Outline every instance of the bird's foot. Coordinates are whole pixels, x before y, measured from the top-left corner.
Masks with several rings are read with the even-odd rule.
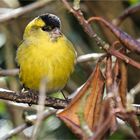
[[[31,106],[33,101],[33,100],[37,100],[38,98],[38,91],[33,90],[25,88],[23,88],[21,92],[21,94],[27,95],[25,96],[28,97],[29,101],[28,105]]]
[[[61,91],[61,92],[63,96],[67,103],[69,103],[69,101],[68,96],[67,98],[62,90]]]

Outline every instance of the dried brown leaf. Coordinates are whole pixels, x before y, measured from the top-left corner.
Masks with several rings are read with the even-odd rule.
[[[107,56],[106,65],[106,73],[105,71],[106,79],[106,85],[107,93],[109,93],[112,88],[113,81],[112,70],[112,61],[110,55],[108,58]]]
[[[117,58],[113,68],[113,83],[117,84],[118,85],[120,81],[121,76],[120,73],[120,67],[118,59]]]
[[[121,78],[119,88],[119,93],[121,98],[122,104],[125,108],[126,104],[126,100],[127,88],[127,68],[126,63],[120,60],[119,64],[120,62],[120,68]]]
[[[98,121],[98,125],[94,134],[90,140],[104,140],[105,137],[109,134],[110,134],[109,132],[112,127],[112,124],[114,124],[115,118],[114,114],[112,114],[111,110],[110,101],[111,103],[111,98],[107,98],[109,99],[104,100],[102,107],[101,113],[99,118]],[[116,124],[115,126],[115,131],[116,129]]]
[[[101,107],[103,96],[104,80],[98,64],[97,63],[95,70],[91,75],[89,79],[88,79],[86,83],[76,96],[71,102],[63,111],[58,114],[58,117],[62,120],[71,128],[73,132],[83,137],[85,137],[85,136],[80,127],[80,123],[78,115],[79,110],[81,106],[81,103],[83,103],[83,99],[86,95],[87,97],[85,101],[85,108],[82,108],[84,113],[84,118],[86,122],[90,129],[94,129],[92,128],[97,124],[101,108]]]

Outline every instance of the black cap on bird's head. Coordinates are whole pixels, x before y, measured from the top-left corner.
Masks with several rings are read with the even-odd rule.
[[[51,39],[52,40],[56,40],[57,38],[62,36],[61,29],[60,31],[61,22],[59,18],[55,15],[47,13],[48,14],[44,14],[39,16],[31,21],[26,27],[24,33],[24,38],[25,38],[32,35],[33,32],[38,30],[39,28],[39,32],[41,28],[43,30],[41,31],[47,32],[44,34],[48,33],[50,35]]]
[[[47,13],[48,14],[44,14],[38,17],[41,18],[43,20],[46,25],[46,27],[52,27],[52,29],[55,28],[59,28],[60,30],[61,23],[60,19],[55,15]],[[44,29],[45,31],[45,28]],[[49,30],[49,29],[48,28],[48,30]]]
[[[48,32],[50,36],[53,41],[57,39],[57,38],[62,36],[62,34],[60,30],[61,22],[59,18],[55,15],[47,13],[48,14],[44,14],[38,17],[46,24],[42,27],[42,29],[43,31]]]

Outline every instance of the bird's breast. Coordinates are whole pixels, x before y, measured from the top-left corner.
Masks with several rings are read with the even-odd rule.
[[[40,85],[41,80],[46,77],[47,82],[46,86],[48,91],[54,91],[63,88],[66,83],[68,79],[70,74],[72,73],[74,66],[74,62],[76,57],[75,52],[72,45],[68,42],[67,43],[63,40],[55,43],[48,42],[50,43],[42,42],[39,45],[36,41],[36,43],[32,43],[29,45],[25,46],[24,43],[20,46],[17,52],[17,59],[20,66],[20,76],[21,80],[27,88],[38,90]]]

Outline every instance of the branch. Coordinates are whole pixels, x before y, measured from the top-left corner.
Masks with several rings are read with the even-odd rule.
[[[37,137],[39,133],[39,129],[42,123],[43,119],[43,113],[45,109],[45,105],[46,93],[46,81],[48,81],[44,78],[41,82],[40,84],[39,91],[39,97],[37,109],[37,117],[36,122],[34,126],[34,128],[32,132],[32,135],[31,140],[37,140]]]
[[[89,25],[87,20],[85,20],[85,19],[83,15],[83,14],[80,9],[78,10],[73,9],[69,4],[67,1],[68,0],[61,0],[64,4],[67,9],[75,16],[85,31],[90,37],[94,38],[97,44],[98,45],[102,48],[107,48],[105,49],[109,48],[109,44],[102,40],[93,30],[90,24]]]
[[[7,140],[13,136],[20,133],[21,132],[25,129],[31,126],[30,124],[25,123],[13,129],[1,138],[1,140]]]
[[[137,115],[132,114],[128,112],[127,114],[126,112],[126,119],[125,119],[129,125],[130,125],[133,130],[133,131],[139,140],[140,138],[140,127],[139,129],[140,124],[137,117],[135,116]]]
[[[116,57],[121,59],[139,69],[140,69],[140,64],[137,62],[128,57],[117,51],[110,49],[109,50],[110,46],[110,45],[100,38],[93,30],[90,24],[87,24],[90,22],[84,19],[86,18],[83,17],[83,13],[79,10],[76,10],[71,7],[67,1],[68,0],[62,0],[62,1],[66,7],[77,19],[82,26],[85,31],[90,37],[94,38],[98,46],[102,48],[107,52],[112,55],[116,56]],[[138,46],[139,44],[136,40],[135,42],[134,39],[132,44],[130,42],[130,45],[134,44],[136,45],[136,49],[138,49],[140,52],[140,48],[139,46],[137,48],[137,43],[138,43]],[[90,20],[92,20],[91,18]]]
[[[138,85],[134,85],[136,86],[132,88],[129,92],[129,94],[134,95],[136,95],[139,91],[140,93],[140,81],[136,84]]]
[[[30,115],[32,116],[27,116],[26,120],[27,122],[13,129],[1,138],[1,140],[6,140],[18,134],[24,130],[25,129],[33,125],[35,124],[33,123],[35,123],[37,119],[37,115]],[[56,113],[57,110],[53,109],[49,109],[45,111],[42,113],[43,120],[44,119],[45,119],[51,115],[55,113]]]
[[[132,112],[133,110],[136,115],[140,115],[140,105],[138,104],[132,104],[133,107]]]
[[[117,26],[119,26],[126,18],[130,16],[134,13],[138,11],[140,11],[140,4],[139,4],[132,6],[123,11],[120,16],[113,20],[112,23]]]
[[[120,29],[104,19],[100,17],[92,17],[88,19],[88,23],[90,23],[96,21],[102,22],[112,33],[116,36],[123,45],[125,47],[133,52],[135,52],[139,54],[140,54],[140,42],[138,42],[138,41],[134,39],[129,35],[125,32]]]
[[[8,69],[6,70],[0,70],[0,76],[14,76],[18,75],[19,71],[19,69]]]
[[[104,53],[92,53],[90,54],[82,55],[77,58],[77,63],[82,63],[90,61],[94,61],[98,60],[102,57],[106,56],[106,54]]]
[[[138,85],[136,85],[128,92],[127,97],[127,110],[133,110],[134,106],[131,105],[134,103],[134,102],[136,94],[139,93],[140,89],[140,81],[136,84]],[[136,110],[136,112],[140,112],[140,108],[139,110],[140,106],[137,105],[137,107],[136,105],[134,110]]]
[[[127,56],[121,53],[120,52],[113,49],[110,49],[106,50],[109,54],[113,55],[118,58],[119,58],[129,64],[130,64],[135,67],[139,69],[140,69],[140,63],[136,61],[135,61]]]
[[[80,0],[74,0],[73,5],[73,6],[75,10],[79,10],[80,8]]]
[[[19,93],[13,92],[15,91],[8,90],[1,88],[0,89],[0,99],[2,99],[12,101],[19,103],[26,103],[30,105],[35,104],[37,105],[38,103],[38,95],[34,94],[29,91],[22,93],[24,92]],[[64,101],[66,100],[56,98],[50,97],[47,96],[45,102],[45,106],[52,107],[57,109],[61,109],[66,107],[67,105],[67,101]]]
[[[13,19],[14,19],[20,16],[30,12],[36,9],[43,7],[48,3],[52,1],[53,0],[40,0],[42,1],[38,1],[26,6],[15,9],[4,14],[1,14],[0,17],[0,23]]]

